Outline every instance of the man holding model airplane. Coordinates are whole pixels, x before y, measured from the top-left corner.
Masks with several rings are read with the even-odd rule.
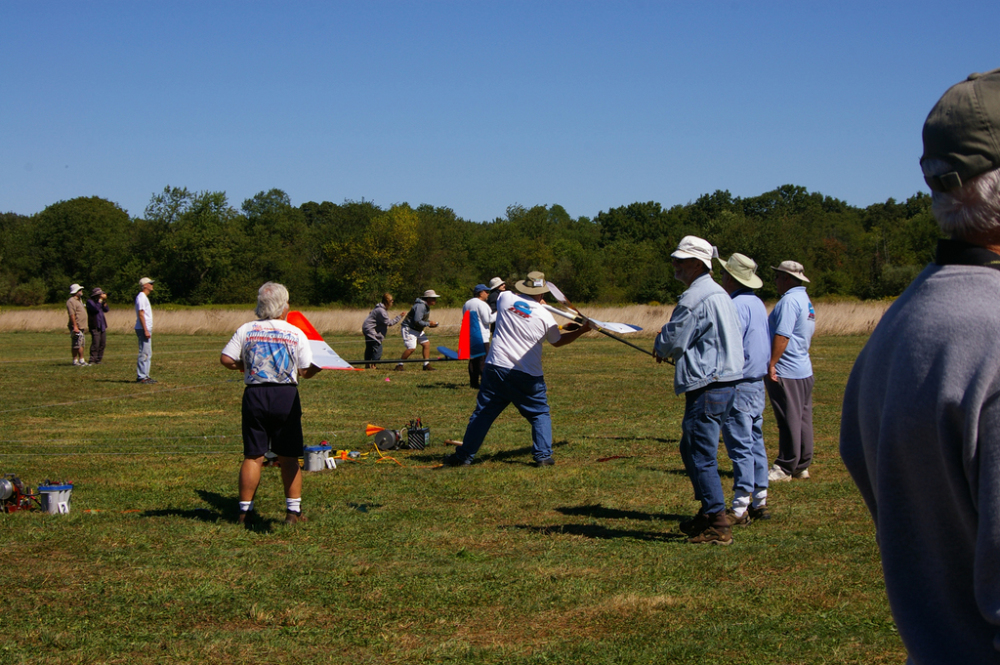
[[[517,282],[515,286],[519,293],[503,291],[497,301],[496,329],[483,369],[476,407],[471,417],[461,446],[443,461],[445,466],[469,466],[494,421],[510,403],[531,423],[534,466],[553,466],[551,421],[541,360],[543,338],[556,347],[567,345],[592,328],[586,320],[583,325],[569,324],[575,329],[561,332],[555,320],[544,304],[544,295],[551,291],[542,272],[530,272],[525,280]]]

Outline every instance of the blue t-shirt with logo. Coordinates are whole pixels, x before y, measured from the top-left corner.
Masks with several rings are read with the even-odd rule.
[[[804,379],[813,375],[809,351],[811,340],[815,330],[815,311],[804,286],[798,286],[790,289],[782,296],[768,318],[768,325],[772,343],[775,335],[780,335],[789,339],[786,349],[776,364],[777,375],[781,378]]]

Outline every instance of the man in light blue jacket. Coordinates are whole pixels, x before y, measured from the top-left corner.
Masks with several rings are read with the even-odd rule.
[[[736,382],[741,379],[744,360],[741,330],[736,311],[729,294],[711,278],[712,258],[718,256],[717,249],[705,240],[694,236],[685,236],[671,255],[676,278],[688,287],[682,294],[668,322],[656,338],[654,352],[658,363],[665,361],[675,364],[674,394],[684,394],[686,399],[680,451],[697,500],[702,504],[694,518],[681,523],[680,527],[694,544],[709,543],[727,545],[732,542],[731,527],[726,514],[724,493],[718,472],[717,459],[720,430],[733,402]]]

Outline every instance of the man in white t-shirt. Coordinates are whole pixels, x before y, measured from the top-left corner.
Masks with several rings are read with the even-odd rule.
[[[139,280],[140,290],[135,299],[136,322],[134,328],[138,340],[137,377],[137,383],[153,384],[157,382],[149,376],[152,351],[151,337],[153,328],[153,314],[148,296],[154,289],[154,280],[144,277]]]
[[[447,466],[467,466],[471,464],[494,420],[508,405],[513,404],[532,426],[533,456],[535,466],[553,465],[551,421],[542,367],[542,339],[548,340],[555,347],[567,345],[589,330],[588,324],[562,334],[552,315],[543,307],[544,295],[550,290],[542,272],[530,272],[527,279],[515,283],[519,293],[503,292],[498,299],[495,332],[485,363],[476,407],[471,417],[461,446],[442,463]]]
[[[227,369],[243,371],[245,387],[242,403],[242,425],[244,457],[239,476],[239,522],[246,525],[253,515],[253,500],[259,481],[265,455],[270,448],[278,457],[286,499],[286,524],[294,524],[305,520],[301,511],[301,472],[298,461],[303,452],[303,437],[301,423],[301,409],[297,386],[299,376],[310,378],[321,370],[312,364],[313,357],[308,338],[300,329],[285,321],[289,310],[287,289],[281,284],[267,282],[259,289],[256,311],[258,320],[241,325],[222,351],[220,362]]]
[[[483,342],[487,354],[490,347],[490,329],[495,317],[487,302],[490,292],[489,288],[483,284],[477,284],[474,288],[474,297],[468,300],[463,306],[463,319],[466,312],[475,313],[475,325]],[[470,387],[478,389],[480,385],[480,379],[485,361],[485,355],[469,359],[468,368],[470,380]],[[476,332],[470,325],[470,336]]]

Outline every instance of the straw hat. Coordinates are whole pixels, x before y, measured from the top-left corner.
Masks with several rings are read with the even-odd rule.
[[[756,272],[758,266],[751,258],[739,253],[734,253],[727,262],[724,263],[719,259],[722,268],[734,278],[738,282],[752,289],[757,289],[763,287],[763,282]]]
[[[771,270],[781,271],[791,275],[801,281],[806,282],[810,281],[804,274],[804,267],[798,262],[788,260],[782,262],[776,267],[772,266]]]
[[[516,282],[515,286],[518,291],[527,295],[536,295],[548,293],[550,290],[545,279],[544,273],[537,271],[528,272],[527,279]]]

